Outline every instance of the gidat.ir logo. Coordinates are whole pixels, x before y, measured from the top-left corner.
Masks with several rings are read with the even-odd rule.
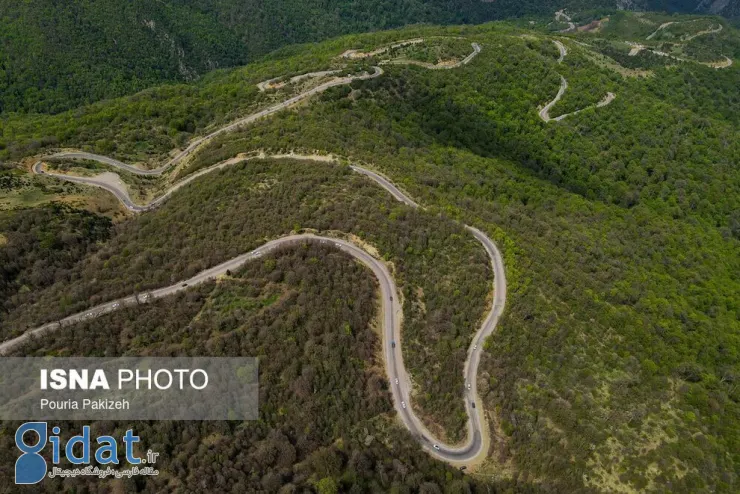
[[[46,447],[47,443],[51,443],[52,449],[52,465],[59,465],[63,459],[75,466],[81,466],[90,465],[93,460],[100,466],[119,465],[118,442],[114,437],[105,435],[95,438],[96,447],[93,453],[90,429],[89,425],[82,426],[82,434],[70,438],[64,446],[61,441],[59,427],[53,427],[49,436],[46,422],[29,422],[20,426],[16,432],[15,441],[17,448],[21,451],[21,455],[16,462],[15,473],[15,483],[19,485],[37,484],[47,475],[48,469],[47,461],[40,453]],[[124,445],[125,457],[128,464],[136,466],[142,464],[143,460],[134,454],[134,444],[140,441],[140,437],[133,435],[133,430],[128,429],[122,438]],[[157,454],[150,451],[146,454],[150,463],[156,460]]]

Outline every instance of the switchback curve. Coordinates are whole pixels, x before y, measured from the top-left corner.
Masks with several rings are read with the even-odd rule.
[[[588,106],[578,110],[555,117],[550,117],[549,113],[552,108],[562,97],[568,87],[568,81],[560,74],[561,83],[558,91],[554,99],[549,102],[539,110],[539,116],[544,122],[559,121],[593,107],[598,108],[608,105],[616,98],[616,94],[608,91],[606,95],[598,104]],[[562,63],[567,53],[567,49],[561,41],[553,40],[559,51],[559,57],[556,63]]]

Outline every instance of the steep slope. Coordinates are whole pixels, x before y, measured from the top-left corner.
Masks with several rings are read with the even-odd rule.
[[[234,65],[244,60],[238,38],[210,16],[188,6],[138,0],[132,2],[94,1],[57,2],[50,0],[35,0],[27,2],[0,0],[0,112],[16,111],[57,112],[79,104],[128,93],[168,80],[188,80],[215,68]]]
[[[0,113],[16,111],[54,113],[86,103],[130,93],[167,81],[188,81],[214,69],[244,64],[280,47],[296,43],[313,42],[344,34],[390,28],[417,23],[451,24],[474,23],[520,16],[551,16],[554,11],[565,8],[571,13],[598,8],[614,9],[661,10],[672,12],[706,12],[738,16],[738,2],[637,2],[566,0],[488,1],[472,0],[341,0],[323,1],[275,0],[268,2],[252,0],[180,0],[152,1],[76,0],[72,2],[0,0]]]
[[[555,0],[504,3],[473,0],[404,0],[399,2],[379,0],[335,0],[331,1],[275,0],[267,2],[252,0],[176,0],[156,1],[77,0],[70,2],[0,0],[0,112],[26,111],[55,113],[82,104],[134,92],[161,82],[190,80],[212,69],[243,64],[277,48],[290,44],[316,41],[339,35],[427,22],[436,24],[475,23],[508,16],[551,12],[558,4]]]

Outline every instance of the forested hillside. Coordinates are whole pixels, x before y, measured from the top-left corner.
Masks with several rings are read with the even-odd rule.
[[[157,492],[167,480],[195,490],[197,477],[225,490],[270,489],[282,481],[324,492],[416,489],[425,492],[509,489],[518,492],[737,492],[740,480],[740,304],[740,109],[737,29],[717,17],[620,14],[578,19],[593,27],[564,33],[544,22],[495,23],[481,26],[421,27],[340,38],[319,44],[286,48],[244,68],[216,72],[194,83],[172,85],[54,115],[9,115],[0,144],[0,153],[32,187],[47,187],[54,179],[28,172],[38,158],[63,148],[82,148],[153,169],[194,138],[311,86],[309,81],[260,92],[258,81],[338,67],[337,56],[349,49],[367,50],[418,37],[430,38],[408,53],[425,59],[454,45],[433,37],[460,37],[483,48],[470,64],[448,70],[386,63],[382,76],[335,87],[297,106],[211,140],[152,188],[244,153],[330,153],[381,171],[427,209],[404,207],[370,181],[339,164],[257,159],[205,175],[179,190],[158,209],[114,223],[70,208],[36,210],[19,208],[0,213],[0,250],[16,262],[4,285],[9,296],[0,319],[3,338],[115,297],[167,285],[291,231],[319,230],[373,246],[390,265],[402,291],[404,358],[414,381],[413,405],[432,429],[452,441],[464,435],[462,364],[471,336],[490,302],[490,266],[480,246],[453,219],[478,227],[495,239],[505,256],[508,296],[503,320],[487,343],[477,385],[491,430],[489,459],[471,475],[464,475],[420,454],[414,439],[395,428],[373,325],[375,288],[367,272],[333,251],[307,247],[274,255],[222,280],[165,300],[86,323],[22,350],[32,354],[77,353],[83,339],[91,338],[90,354],[155,353],[281,355],[266,368],[266,380],[282,384],[267,390],[261,423],[217,426],[142,425],[157,442],[172,447],[165,461],[170,478],[145,481],[136,488]],[[47,257],[56,279],[37,279],[36,264]],[[568,85],[549,110],[557,120],[544,121],[540,112],[564,86]],[[289,425],[300,408],[311,412],[293,431]],[[295,458],[291,469],[276,460],[280,450]],[[309,307],[332,308],[318,322]],[[83,173],[112,169],[98,162]],[[352,69],[381,62],[370,56]],[[288,391],[279,373],[298,384]],[[5,458],[0,468],[11,470],[13,458]],[[22,241],[49,240],[18,249]],[[226,457],[227,469],[212,468]],[[75,171],[67,162],[55,169]],[[67,480],[63,488],[83,488]]]
[[[247,422],[99,422],[94,425],[95,434],[114,433],[132,427],[150,449],[164,453],[157,465],[163,475],[151,478],[143,485],[136,479],[104,481],[89,477],[44,482],[47,491],[108,492],[112,484],[120,492],[303,492],[387,492],[411,489],[418,492],[440,492],[444,488],[465,492],[480,483],[455,469],[435,462],[419,449],[393,419],[381,362],[377,359],[378,337],[370,328],[376,309],[374,280],[361,266],[330,248],[309,246],[272,255],[223,280],[190,290],[186,294],[77,327],[43,348],[34,345],[25,349],[21,355],[66,355],[230,356],[251,355],[260,358],[260,421]],[[18,424],[0,424],[0,476],[12,479],[15,456],[11,432]],[[80,422],[59,423],[66,440],[78,430]],[[10,483],[0,485],[0,492],[18,492]]]
[[[124,95],[167,81],[189,81],[213,69],[244,64],[282,46],[321,40],[347,33],[372,31],[419,23],[450,24],[475,23],[518,16],[551,17],[554,11],[565,8],[574,13],[601,7],[613,10],[618,6],[614,0],[585,1],[581,0],[507,0],[492,2],[476,0],[408,0],[396,1],[374,0],[274,0],[265,2],[253,0],[175,0],[157,1],[77,0],[65,2],[50,0],[0,0],[0,114],[10,112],[33,112],[54,113],[97,100]],[[627,5],[643,9],[693,12],[696,1]],[[713,13],[737,12],[731,1],[725,10]]]

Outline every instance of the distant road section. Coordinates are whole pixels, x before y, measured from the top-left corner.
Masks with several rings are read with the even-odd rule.
[[[257,84],[258,89],[262,92],[271,89],[276,89],[282,87],[287,84],[293,84],[306,79],[324,77],[336,74],[342,71],[337,69],[338,70],[331,70],[312,72],[295,76],[283,82],[282,77],[273,78]]]
[[[379,65],[414,65],[433,70],[452,69],[460,67],[469,63],[481,52],[481,46],[476,43],[471,43],[473,51],[462,60],[452,63],[442,63],[434,64],[413,60],[404,59],[383,61],[384,62],[379,62]]]
[[[539,117],[546,123],[553,121],[560,121],[569,116],[574,115],[592,107],[600,108],[609,104],[615,99],[616,95],[610,92],[598,103],[557,117],[551,117],[549,113],[553,106],[561,99],[568,87],[568,81],[560,74],[561,83],[558,91],[554,99],[549,102],[539,110]],[[558,49],[560,54],[557,63],[562,63],[568,52],[566,47],[561,41],[553,40]]]

